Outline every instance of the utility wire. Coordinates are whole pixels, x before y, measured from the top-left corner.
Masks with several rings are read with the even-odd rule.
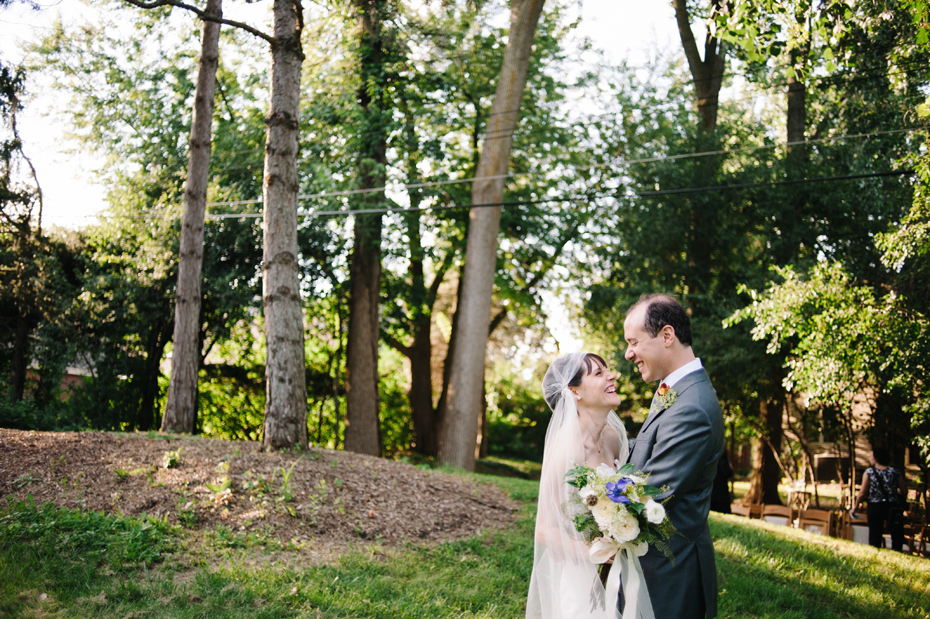
[[[894,171],[825,177],[809,179],[796,179],[779,181],[743,184],[688,188],[640,192],[635,192],[638,197],[648,197],[689,193],[766,187],[813,183],[883,177],[902,176],[910,176],[914,174],[914,169]]]
[[[621,160],[588,166],[578,166],[576,170],[597,169],[610,166],[626,166],[636,164],[661,162],[719,155],[725,155],[774,149],[781,147],[801,146],[855,139],[864,139],[878,136],[917,131],[924,127],[910,127],[869,133],[854,134],[791,142],[781,142],[765,145],[682,154]],[[352,196],[381,192],[391,189],[396,191],[470,183],[481,180],[487,181],[504,179],[510,177],[522,177],[543,176],[547,172],[516,172],[507,174],[493,176],[407,184],[394,187],[385,186],[374,188],[359,189],[298,195],[298,200],[308,200],[320,198]],[[206,206],[232,206],[263,203],[263,199],[257,199],[211,202]]]
[[[913,61],[899,66],[916,67],[911,69],[904,69],[861,75],[854,73],[847,80],[842,76],[825,76],[813,79],[805,84],[805,88],[809,90],[816,84],[825,83],[832,85],[854,83],[898,75],[905,75],[918,72],[927,65],[921,61]],[[264,146],[251,149],[214,153],[213,157],[221,159],[228,156],[252,152],[260,152],[264,150]],[[762,91],[773,90],[788,87],[788,82],[765,85],[752,81]],[[753,100],[768,95],[761,93],[742,97],[725,99],[727,103]],[[251,166],[258,166],[262,164],[258,161],[254,164],[221,168],[215,171],[245,169]],[[494,116],[519,112],[518,108],[514,109],[488,113],[488,119]],[[739,76],[748,78],[753,75],[749,73],[732,72],[722,74],[722,76]],[[716,77],[691,79],[683,83],[693,85]],[[501,137],[508,132],[500,131],[490,131],[485,133],[483,137],[488,137],[492,134],[500,134],[491,137],[496,138]],[[612,112],[592,116],[587,119],[615,116]],[[379,133],[376,131],[368,131],[357,135],[365,136]],[[920,80],[921,84],[930,82],[930,77]],[[516,130],[509,133],[514,136]]]
[[[618,194],[614,193],[587,193],[575,196],[566,196],[533,200],[507,201],[477,204],[459,204],[393,208],[392,207],[352,210],[318,211],[298,213],[298,217],[331,217],[370,214],[383,214],[497,207],[507,207],[553,203],[573,203],[603,198],[616,198]],[[766,187],[799,184],[810,184],[824,182],[913,175],[915,170],[906,170],[789,180],[731,185],[723,185],[640,192],[633,192],[637,197],[651,197],[655,196]],[[239,219],[263,217],[263,213],[245,213],[243,214],[230,214],[208,215],[208,219]]]

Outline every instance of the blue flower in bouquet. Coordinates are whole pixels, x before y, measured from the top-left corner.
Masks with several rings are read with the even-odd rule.
[[[626,496],[625,494],[628,488],[633,485],[633,481],[629,478],[622,478],[616,482],[608,482],[606,485],[606,494],[609,499],[615,503],[619,503],[627,505],[631,504],[631,499]]]

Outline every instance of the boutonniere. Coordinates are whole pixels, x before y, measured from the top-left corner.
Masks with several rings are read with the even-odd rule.
[[[676,401],[678,396],[677,392],[666,384],[662,382],[656,393],[655,403],[658,405],[657,408],[666,409],[670,407]]]

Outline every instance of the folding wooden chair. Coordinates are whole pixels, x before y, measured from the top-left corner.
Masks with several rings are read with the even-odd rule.
[[[751,507],[735,503],[731,503],[731,513],[735,515],[739,515],[748,518],[750,517]]]
[[[767,522],[780,525],[788,526],[792,526],[793,522],[793,513],[791,508],[781,505],[762,505],[762,519]]]
[[[801,511],[798,520],[798,528],[815,534],[826,535],[831,535],[833,531],[833,514],[831,511],[815,509],[806,509]]]
[[[930,557],[930,526],[922,525],[920,531],[918,540],[915,540],[914,549],[914,554],[926,557]]]

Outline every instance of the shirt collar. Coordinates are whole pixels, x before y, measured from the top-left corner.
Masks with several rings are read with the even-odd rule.
[[[696,371],[703,367],[700,358],[695,358],[694,360],[679,368],[670,374],[662,381],[660,381],[660,385],[664,383],[670,388],[687,375]]]

